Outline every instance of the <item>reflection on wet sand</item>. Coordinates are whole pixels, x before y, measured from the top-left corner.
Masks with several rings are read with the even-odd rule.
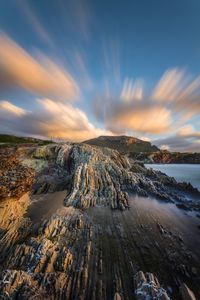
[[[26,213],[25,217],[30,218],[33,223],[35,223],[51,217],[51,215],[55,213],[56,211],[64,206],[64,199],[66,195],[67,191],[63,190],[65,191],[54,192],[54,193],[43,194],[31,196],[30,204],[27,210],[27,215]]]
[[[153,199],[134,196],[130,197],[130,209],[125,211],[113,210],[106,206],[100,206],[92,207],[86,210],[62,206],[66,191],[34,196],[29,199],[28,195],[18,201],[13,202],[13,207],[9,201],[9,211],[7,202],[2,203],[1,214],[4,218],[6,211],[10,221],[1,226],[1,250],[3,261],[1,268],[3,278],[7,278],[7,284],[0,285],[1,294],[7,293],[14,296],[16,290],[27,299],[31,293],[37,295],[39,299],[49,299],[50,295],[54,300],[61,292],[61,297],[76,298],[80,296],[97,299],[100,295],[101,299],[112,299],[117,292],[124,299],[132,299],[134,294],[134,276],[140,269],[144,272],[151,272],[158,277],[169,296],[175,299],[180,299],[179,288],[184,281],[195,293],[198,300],[199,290],[200,263],[199,258],[200,248],[199,239],[198,218],[179,209],[175,205],[163,203]],[[20,289],[21,282],[26,282],[28,289]],[[50,289],[48,285],[49,280],[53,280]],[[10,278],[15,278],[14,283],[10,284]],[[15,218],[10,217],[15,211]]]

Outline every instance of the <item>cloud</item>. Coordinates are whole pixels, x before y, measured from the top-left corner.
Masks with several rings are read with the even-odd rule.
[[[140,137],[141,140],[149,142],[151,141],[151,139],[147,137]]]
[[[199,138],[200,140],[200,131],[195,131],[193,126],[191,125],[188,125],[184,126],[178,130],[178,134],[181,136],[189,138]]]
[[[118,39],[111,39],[107,40],[104,40],[103,43],[103,65],[105,72],[106,70],[107,77],[110,77],[111,81],[113,81],[116,83],[114,84],[119,84],[121,81],[121,73],[120,54],[120,44]]]
[[[60,10],[66,27],[68,30],[69,28],[76,34],[78,33],[80,37],[84,42],[88,42],[90,38],[91,34],[92,26],[91,22],[92,20],[92,14],[90,8],[90,7],[87,2],[87,1],[78,0],[74,1],[70,1],[60,0],[61,1],[57,1],[56,6],[60,6]]]
[[[16,116],[22,116],[26,114],[26,111],[23,109],[19,107],[14,105],[11,103],[7,101],[0,101],[0,106],[1,116],[3,119],[3,113],[10,114]],[[4,116],[5,118],[5,115]]]
[[[178,129],[176,133],[172,135],[165,138],[158,139],[153,141],[154,144],[162,149],[167,149],[173,151],[177,151],[184,152],[182,151],[196,152],[200,152],[200,131],[198,131],[194,130],[193,126],[189,125],[186,125],[179,129]]]
[[[143,89],[141,80],[136,80],[135,83],[132,79],[126,78],[124,82],[123,88],[121,94],[120,98],[127,102],[134,100],[141,100],[143,97]]]
[[[157,146],[163,149],[164,147],[170,150],[170,151],[187,152],[199,152],[199,145],[200,139],[191,141],[190,139],[178,135],[174,135],[163,139],[155,140],[152,142]]]
[[[23,13],[34,30],[40,38],[42,41],[46,42],[49,46],[53,46],[53,43],[49,35],[41,23],[36,15],[33,11],[33,7],[29,6],[28,1],[20,0],[18,0],[18,3],[22,12]]]
[[[158,134],[170,132],[172,123],[172,118],[170,110],[163,106],[154,103],[150,100],[142,99],[139,101],[131,101],[127,102],[120,98],[115,97],[111,98],[106,98],[102,97],[96,98],[93,104],[93,111],[98,121],[103,122],[107,130],[111,130],[117,134],[123,134],[127,132],[137,133],[148,134]]]
[[[125,130],[129,130],[136,131],[141,133],[145,133],[158,134],[169,131],[171,123],[171,118],[170,111],[162,107],[157,106],[153,106],[148,104],[135,105],[131,103],[131,104],[115,106],[116,107],[111,108],[111,111],[107,111],[106,116],[106,123],[108,128],[114,129],[115,126],[119,128],[120,127]]]
[[[163,150],[168,150],[169,152],[170,148],[169,145],[161,145],[160,149]]]
[[[44,98],[37,100],[40,108],[38,111],[35,110],[31,112],[23,110],[22,108],[18,107],[7,101],[0,101],[0,117],[3,121],[4,129],[8,132],[13,132],[13,130],[18,134],[28,135],[35,136],[41,136],[51,138],[59,138],[68,140],[73,141],[81,141],[102,135],[111,135],[112,133],[108,131],[98,128],[91,124],[84,112],[77,108],[76,108],[69,104],[65,104],[61,102],[56,102],[50,99]]]
[[[172,135],[179,129],[183,128],[182,132],[187,129],[185,127],[186,122],[190,121],[194,116],[200,114],[200,77],[193,78],[187,74],[183,69],[174,68],[166,71],[152,90],[146,92],[144,88],[143,81],[137,79],[134,81],[130,78],[125,78],[120,94],[116,95],[116,90],[109,90],[109,93],[104,92],[104,95],[95,98],[93,105],[93,111],[98,121],[104,122],[106,129],[111,130],[116,133],[123,133],[128,131],[129,133],[134,135],[143,134],[158,135],[162,134],[166,136],[170,134]],[[198,132],[193,132],[192,134],[197,136]]]
[[[200,113],[200,76],[192,80],[191,81],[191,76],[187,75],[185,71],[177,68],[173,68],[175,69],[170,69],[166,71],[156,86],[151,96],[152,99],[167,106],[171,105],[170,106],[173,111],[181,114],[181,118],[183,122],[184,122],[190,119],[195,115]]]
[[[167,70],[161,78],[154,90],[152,96],[153,99],[157,101],[174,101],[180,93],[184,85],[184,73],[183,71],[176,68],[168,70]]]
[[[76,98],[78,94],[78,88],[75,81],[73,79],[66,71],[57,65],[52,61],[44,55],[40,54],[40,62],[35,59],[30,55],[23,49],[12,40],[4,34],[0,34],[0,88],[4,88],[4,86],[13,88],[19,88],[37,95],[48,97],[56,98],[62,100],[72,100]]]

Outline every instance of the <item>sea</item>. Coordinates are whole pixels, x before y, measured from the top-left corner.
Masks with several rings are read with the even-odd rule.
[[[200,190],[200,164],[145,164],[146,167],[149,168],[160,171],[166,174],[171,177],[173,177],[179,182],[190,182],[192,185]]]

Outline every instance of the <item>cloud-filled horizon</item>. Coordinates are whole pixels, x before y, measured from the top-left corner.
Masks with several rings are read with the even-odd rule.
[[[155,14],[156,23],[151,24],[150,29],[146,28],[139,19],[132,21],[132,14],[128,15],[129,20],[132,31],[126,31],[127,39],[123,36],[123,30],[127,26],[125,18],[122,11],[122,21],[118,20],[119,29],[114,30],[114,16],[119,11],[117,6],[112,13],[105,16],[105,28],[99,19],[104,10],[97,1],[96,6],[88,1],[84,4],[78,0],[76,5],[71,1],[49,4],[49,19],[44,15],[44,6],[20,0],[18,4],[16,17],[10,25],[6,21],[10,14],[9,6],[0,4],[5,14],[0,24],[0,132],[13,134],[46,138],[58,138],[71,141],[82,141],[102,135],[130,135],[149,141],[163,149],[168,149],[174,151],[200,151],[200,73],[193,62],[194,58],[189,56],[189,51],[197,46],[192,39],[187,50],[179,48],[170,26],[178,26],[174,19],[169,26],[168,40],[172,40],[174,44],[169,43],[168,48],[162,38],[162,32],[157,32],[157,38],[153,34],[158,30],[158,26],[164,27],[162,19]],[[143,51],[149,40],[150,36],[155,44],[155,56],[149,52],[148,45]],[[181,42],[187,44],[192,26],[188,21],[184,28],[189,31]],[[61,18],[51,19],[50,14],[54,8],[56,16]],[[160,53],[162,43],[166,45],[162,57]],[[141,43],[138,52],[134,40]],[[27,26],[27,31],[22,30],[22,24]],[[138,32],[133,31],[136,24],[138,25]],[[138,12],[142,13],[142,8],[138,5]],[[187,14],[183,6],[183,17]],[[108,21],[109,15],[112,21],[110,25]],[[164,13],[158,3],[161,14]]]

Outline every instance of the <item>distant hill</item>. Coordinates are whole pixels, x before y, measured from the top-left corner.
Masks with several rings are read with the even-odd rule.
[[[142,153],[140,152],[150,153],[155,152],[160,150],[155,146],[150,144],[152,143],[145,141],[144,141],[134,137],[124,136],[100,136],[100,137],[88,140],[83,143],[85,143],[91,145],[99,146],[102,147],[106,147],[118,150],[121,153]]]
[[[4,134],[0,134],[0,146],[9,145],[27,144],[47,144],[52,142],[48,140],[43,140],[30,137],[21,137],[13,135]]]

